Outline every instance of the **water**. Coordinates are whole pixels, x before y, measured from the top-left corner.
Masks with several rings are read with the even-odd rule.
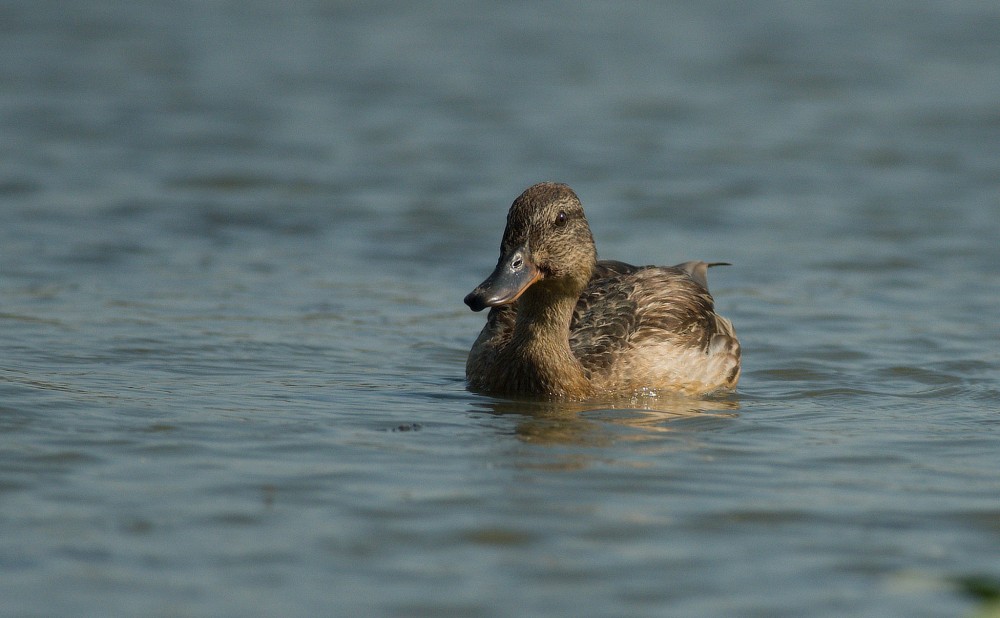
[[[0,326],[0,595],[3,615],[841,616],[957,616],[993,611],[1000,573],[1000,357],[996,327],[1000,223],[1000,13],[993,2],[909,3],[512,3],[355,4],[300,1],[279,3],[8,3],[0,9]],[[718,308],[735,323],[744,347],[744,377],[735,396],[705,402],[667,400],[563,406],[498,401],[464,391],[464,358],[483,321],[460,301],[493,267],[508,203],[527,185],[546,178],[570,183],[582,197],[602,256],[643,264],[722,259],[736,265],[710,273]]]

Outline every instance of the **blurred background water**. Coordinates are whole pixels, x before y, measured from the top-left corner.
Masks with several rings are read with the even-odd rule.
[[[294,616],[328,615],[485,616],[947,616],[995,613],[1000,563],[1000,353],[996,324],[1000,257],[1000,9],[994,1],[912,2],[424,2],[15,2],[0,4],[0,592],[3,615]],[[522,189],[539,180],[567,181],[583,199],[602,257],[645,264],[702,259],[734,262],[710,274],[718,308],[737,326],[744,348],[744,376],[737,394],[708,402],[654,400],[635,405],[536,405],[483,398],[464,391],[464,358],[483,321],[460,301],[494,266],[507,207]]]

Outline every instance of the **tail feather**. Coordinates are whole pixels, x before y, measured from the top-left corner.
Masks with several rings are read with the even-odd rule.
[[[708,289],[707,276],[707,271],[709,267],[729,265],[732,263],[723,262],[688,261],[677,265],[674,267],[683,271],[707,290]]]

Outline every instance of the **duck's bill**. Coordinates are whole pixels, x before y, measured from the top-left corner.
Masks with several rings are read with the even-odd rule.
[[[493,307],[513,303],[521,296],[526,289],[541,277],[541,273],[528,259],[527,252],[520,248],[501,259],[493,273],[475,289],[465,297],[464,302],[474,311],[480,311],[488,307]]]

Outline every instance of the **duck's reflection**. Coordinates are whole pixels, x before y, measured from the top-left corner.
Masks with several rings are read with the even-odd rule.
[[[499,416],[520,416],[514,432],[520,440],[530,443],[599,446],[626,440],[654,439],[663,433],[675,430],[682,421],[688,426],[690,421],[712,425],[737,417],[740,406],[737,395],[730,393],[718,398],[694,399],[682,396],[644,395],[621,399],[591,400],[583,402],[560,402],[552,401],[487,399],[476,405],[475,411],[480,413],[484,410]]]

